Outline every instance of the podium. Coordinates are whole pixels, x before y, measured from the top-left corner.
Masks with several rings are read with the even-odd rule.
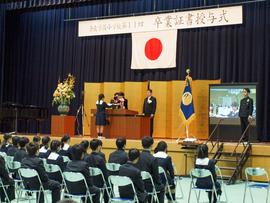
[[[127,139],[140,139],[145,136],[149,136],[150,134],[150,117],[146,116],[139,116],[137,111],[135,111],[124,109],[107,109],[106,112],[108,123],[104,128],[104,130],[103,135],[107,138],[113,138],[124,137]],[[95,121],[96,119],[96,109],[91,109],[91,132],[90,132],[92,137],[97,137]]]
[[[75,116],[68,116],[52,115],[51,118],[51,135],[54,136],[62,136],[66,134],[67,134],[70,136],[74,136],[75,128]]]

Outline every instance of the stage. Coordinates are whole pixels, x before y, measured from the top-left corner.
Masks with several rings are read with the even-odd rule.
[[[194,167],[195,154],[196,150],[194,149],[189,149],[185,148],[182,144],[178,144],[175,139],[155,139],[153,150],[159,140],[163,140],[167,142],[168,146],[168,153],[172,158],[174,164],[176,165],[177,175],[188,175],[190,169]],[[248,160],[244,167],[260,167],[265,168],[270,173],[270,143],[252,143],[252,150],[251,155]],[[115,150],[115,139],[102,139],[103,145],[102,151],[105,153],[107,161],[111,152]],[[127,140],[127,144],[126,149],[135,148],[142,149],[141,144],[141,140]],[[90,141],[92,138],[88,136],[83,137],[81,136],[76,136],[71,138],[71,145],[80,143],[81,141],[85,139]],[[232,152],[237,143],[230,142],[226,142],[224,145],[224,152]],[[218,163],[219,166],[223,166],[230,167],[230,164],[226,163]],[[31,140],[34,135],[17,134],[20,136],[27,136]],[[209,153],[209,157],[213,156],[215,149]],[[242,151],[243,147],[244,146],[240,145],[237,151]],[[62,137],[53,137],[52,135],[51,139],[56,139],[60,140]],[[212,147],[208,142],[209,150],[210,151]],[[205,140],[200,140],[199,142],[203,143]],[[2,135],[1,133],[0,138],[3,141]],[[46,135],[40,135],[41,137]]]

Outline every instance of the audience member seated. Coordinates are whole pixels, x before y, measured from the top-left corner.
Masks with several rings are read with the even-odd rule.
[[[32,140],[34,143],[38,144],[39,147],[40,145],[41,138],[38,136],[34,136]]]
[[[170,156],[168,156],[167,151],[167,143],[163,141],[160,141],[154,151],[155,153],[156,154],[152,155],[158,159],[158,164],[163,168],[166,173],[167,178],[171,189],[172,197],[173,198],[172,200],[169,194],[166,194],[168,200],[171,201],[175,201],[175,192],[174,173],[174,169],[172,164],[172,160]],[[166,178],[161,176],[162,183],[165,184],[166,184],[165,179]]]
[[[160,203],[163,203],[164,201],[164,186],[161,181],[158,168],[159,167],[157,158],[154,157],[151,153],[151,149],[154,142],[152,137],[147,136],[142,139],[142,144],[143,150],[140,155],[140,158],[138,164],[137,164],[139,169],[142,171],[146,171],[150,173],[153,179],[153,181],[155,185],[156,190],[158,193],[158,198]],[[150,182],[148,181],[144,181],[145,185],[146,191],[150,192],[152,191],[152,187]]]
[[[62,156],[66,156],[70,158],[68,159],[72,159],[72,149],[69,144],[70,142],[70,136],[68,135],[64,135],[61,140],[61,151],[60,149],[59,154]]]
[[[4,158],[0,156],[0,177],[3,183],[3,184],[9,186],[6,189],[7,194],[10,201],[14,200],[15,198],[15,193],[14,182],[12,178],[10,178],[9,174],[5,166],[5,162]],[[0,196],[1,200],[0,202],[8,202],[5,199],[5,194],[2,188],[0,188]]]
[[[94,186],[92,178],[90,176],[89,168],[88,163],[82,160],[84,156],[84,150],[82,146],[77,144],[72,147],[72,152],[73,158],[72,156],[72,161],[67,164],[66,171],[71,172],[76,172],[80,173],[84,176],[88,186],[91,194],[95,194],[93,197],[93,202],[97,203],[100,202],[100,189]],[[74,184],[74,188],[72,190],[80,192],[82,189],[78,184]],[[87,200],[87,202],[90,202],[90,200]]]
[[[21,162],[27,155],[26,149],[26,145],[29,143],[29,139],[26,137],[21,137],[19,141],[19,150],[15,153],[14,157],[14,161],[16,161]]]
[[[32,143],[27,144],[26,148],[27,150],[28,156],[23,159],[22,162],[22,168],[26,168],[35,169],[37,172],[39,176],[43,186],[45,190],[49,190],[51,191],[52,199],[52,203],[55,203],[60,200],[60,193],[61,195],[60,189],[60,185],[58,182],[49,179],[45,171],[44,164],[43,166],[43,161],[39,158],[37,156],[39,148],[39,147],[36,143],[30,142]],[[43,203],[44,201],[44,194],[41,194],[40,201],[40,203]],[[35,187],[35,185],[32,186]]]
[[[53,164],[57,165],[62,169],[60,170],[64,171],[65,167],[64,161],[62,156],[58,153],[60,149],[61,145],[61,142],[57,140],[53,140],[50,145],[50,149],[51,153],[49,155],[47,159],[47,163],[49,164]]]
[[[81,141],[80,145],[81,145],[84,151],[84,155],[83,160],[89,159],[86,157],[88,157],[91,155],[87,153],[89,152],[87,152],[90,144],[88,140],[84,140],[82,141]]]
[[[94,139],[90,141],[90,147],[92,151],[90,155],[91,156],[86,156],[84,160],[88,163],[90,167],[94,167],[99,168],[102,172],[104,176],[106,183],[107,181],[107,175],[106,162],[105,162],[103,157],[100,155],[101,149],[100,139]],[[94,177],[94,185],[99,188],[102,188],[104,185],[104,181],[103,181],[101,176],[96,176],[98,177]],[[104,195],[104,202],[108,202],[108,197],[106,193]]]
[[[133,182],[136,193],[139,200],[139,202],[144,203],[142,202],[147,202],[147,194],[145,190],[144,184],[141,176],[141,172],[136,166],[137,162],[138,163],[140,155],[140,153],[138,149],[130,149],[128,153],[128,159],[127,163],[123,164],[120,168],[119,173],[120,176],[125,176],[129,177],[132,181]],[[130,186],[126,186],[128,187],[120,188],[119,193],[120,191],[120,197],[125,198],[129,198],[133,199],[134,198],[134,194],[132,189]]]
[[[106,162],[106,158],[104,153],[100,150],[102,150],[102,144],[103,146],[102,140],[98,139],[96,140],[98,140],[98,144],[99,148],[97,149],[100,149],[96,152],[104,159],[104,162]]]
[[[0,148],[0,151],[3,152],[7,153],[8,149],[12,146],[11,143],[12,135],[10,134],[4,134],[3,137],[3,141]]]
[[[126,142],[126,138],[117,138],[116,141],[117,150],[111,153],[109,157],[109,161],[107,162],[112,163],[117,163],[122,165],[126,163],[128,159],[127,153],[125,151]]]
[[[50,152],[49,147],[50,142],[50,138],[49,136],[45,136],[43,137],[41,143],[42,141],[41,148],[39,150],[39,155],[37,155],[41,158],[45,158],[45,159],[49,156]]]
[[[13,136],[12,139],[12,146],[8,148],[10,149],[7,150],[7,155],[10,156],[14,156],[15,154],[18,150],[18,143],[20,139],[18,136]]]
[[[204,169],[208,169],[211,173],[213,177],[214,183],[215,181],[215,186],[217,191],[217,195],[221,195],[221,193],[222,193],[220,184],[217,181],[217,177],[215,169],[215,164],[214,160],[208,158],[208,146],[205,144],[201,144],[203,145],[198,146],[197,153],[197,157],[195,165],[195,168]],[[211,177],[206,177],[208,178],[201,178],[197,179],[196,186],[200,188],[211,189],[213,188]],[[208,192],[209,203],[210,201],[211,203],[212,196],[212,192]],[[217,198],[215,194],[214,193],[214,198],[213,203],[215,203],[217,202]]]

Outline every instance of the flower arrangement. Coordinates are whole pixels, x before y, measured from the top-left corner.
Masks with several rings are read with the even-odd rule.
[[[69,105],[71,101],[71,100],[75,98],[74,90],[75,78],[73,75],[69,74],[68,73],[68,77],[62,82],[61,83],[59,79],[58,82],[58,84],[56,89],[53,94],[53,99],[52,104],[55,105],[53,104],[60,105],[58,104],[64,105]]]

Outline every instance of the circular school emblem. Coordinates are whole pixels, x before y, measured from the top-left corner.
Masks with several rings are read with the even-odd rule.
[[[187,92],[183,94],[182,99],[182,103],[187,106],[188,104],[189,106],[192,102],[192,98],[193,100],[191,93],[189,92]]]

